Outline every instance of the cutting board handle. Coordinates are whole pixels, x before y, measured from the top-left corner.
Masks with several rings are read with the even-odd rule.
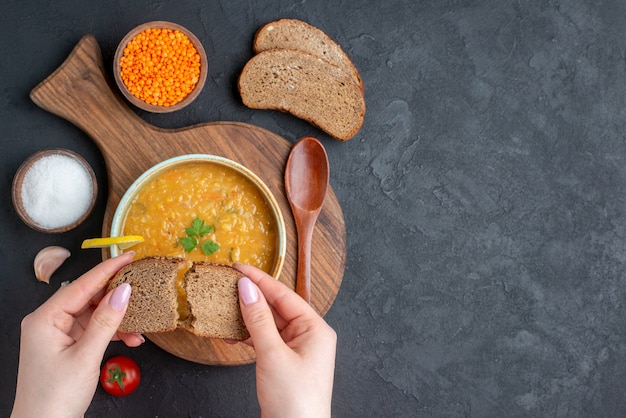
[[[156,131],[155,127],[144,121],[127,106],[121,97],[113,92],[107,79],[100,48],[94,35],[87,35],[82,38],[62,65],[32,90],[30,96],[34,103],[46,110],[71,122],[90,136],[106,154],[118,151],[119,146],[124,146],[124,138],[137,131]]]

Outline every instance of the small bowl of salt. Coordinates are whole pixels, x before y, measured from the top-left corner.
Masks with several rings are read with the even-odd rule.
[[[40,151],[32,155],[24,161],[17,171],[13,181],[12,198],[15,209],[22,220],[30,227],[40,232],[53,233],[59,233],[69,231],[82,223],[89,215],[95,206],[97,195],[97,180],[91,167],[84,158],[70,150],[57,148]]]

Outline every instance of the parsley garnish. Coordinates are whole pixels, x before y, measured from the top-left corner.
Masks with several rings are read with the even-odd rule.
[[[204,221],[197,217],[191,222],[191,227],[185,228],[186,237],[179,238],[179,241],[187,253],[195,249],[198,245],[202,237],[203,236],[210,233],[216,229],[211,225],[206,225]],[[203,242],[201,247],[204,254],[211,255],[220,249],[220,245],[212,240],[207,240]]]
[[[215,228],[211,225],[206,225],[204,221],[197,217],[192,221],[190,228],[185,228],[185,231],[189,237],[200,237],[211,232]]]
[[[186,252],[189,252],[196,248],[198,242],[196,238],[194,237],[186,236],[188,237],[179,238],[179,242],[181,243],[183,247]]]
[[[210,255],[214,253],[220,249],[220,245],[215,242],[211,240],[206,240],[202,245],[202,250],[206,255]]]

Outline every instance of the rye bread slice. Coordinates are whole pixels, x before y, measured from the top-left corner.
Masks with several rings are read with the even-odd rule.
[[[362,79],[356,67],[341,46],[320,29],[306,22],[296,19],[281,19],[267,23],[258,29],[253,40],[253,49],[255,53],[273,49],[288,49],[299,50],[324,59],[341,68],[352,77],[363,91]]]
[[[215,338],[225,338],[239,340],[247,339],[249,334],[243,320],[240,309],[237,282],[244,274],[229,266],[202,262],[195,262],[190,270],[186,271],[184,285],[187,297],[187,303],[189,315],[185,328],[196,335]]]
[[[109,291],[123,283],[128,283],[133,287],[127,311],[118,330],[127,333],[154,333],[172,331],[179,326],[196,335],[204,337],[244,340],[249,336],[241,315],[237,286],[238,279],[243,276],[239,271],[229,266],[202,262],[191,262],[183,258],[167,257],[149,257],[134,261],[120,269],[108,285]]]
[[[244,67],[238,81],[239,90],[244,104],[253,109],[271,109],[287,112],[311,123],[337,139],[348,140],[356,134],[363,124],[365,112],[365,102],[362,90],[352,77],[340,68],[323,59],[301,51],[285,49],[275,49],[262,52],[252,57]]]
[[[179,270],[186,267],[187,261],[181,258],[161,257],[150,257],[135,261],[123,267],[114,277],[111,281],[108,288],[109,291],[123,283],[128,283],[133,287],[127,311],[118,330],[127,333],[147,333],[171,331],[177,328],[179,319],[177,308],[178,304],[177,299],[178,295],[176,284]]]

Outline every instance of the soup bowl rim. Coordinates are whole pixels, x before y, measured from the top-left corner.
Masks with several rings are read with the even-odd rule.
[[[275,221],[278,235],[276,254],[270,273],[274,278],[278,278],[284,265],[286,249],[286,228],[280,207],[269,187],[250,169],[239,163],[224,157],[208,154],[187,154],[170,158],[154,165],[141,174],[129,187],[120,200],[114,213],[111,225],[110,237],[118,237],[123,235],[123,229],[128,211],[136,196],[143,187],[157,175],[173,167],[194,162],[211,163],[227,167],[241,175],[253,184],[255,188],[261,192],[263,198],[269,205],[272,217]],[[120,255],[124,252],[116,245],[111,245],[109,249],[112,257]]]

